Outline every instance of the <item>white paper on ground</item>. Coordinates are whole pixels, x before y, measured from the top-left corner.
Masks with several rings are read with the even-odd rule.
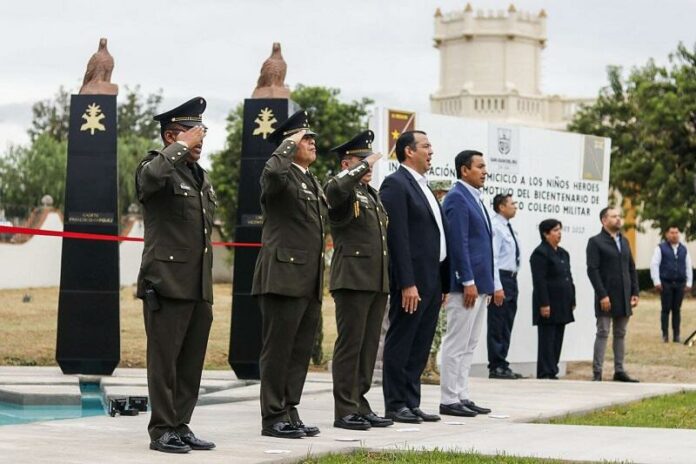
[[[358,442],[362,440],[361,438],[353,437],[337,437],[336,436],[335,441],[350,442]]]
[[[268,449],[270,450],[265,450],[264,453],[269,454],[283,454],[292,452],[290,450],[276,449]]]
[[[401,428],[395,430],[398,432],[417,432],[421,430],[417,427],[411,427],[409,428]]]
[[[460,421],[445,421],[444,424],[449,425],[464,425],[467,423]]]
[[[494,419],[506,419],[510,417],[509,415],[505,414],[489,414],[488,417]]]

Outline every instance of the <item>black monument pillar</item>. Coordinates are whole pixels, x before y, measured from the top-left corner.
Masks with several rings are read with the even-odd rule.
[[[70,239],[62,239],[61,276],[58,315],[56,359],[64,374],[81,374],[110,375],[120,361],[119,292],[119,242]],[[64,229],[70,232],[118,235],[117,141],[116,95],[73,95],[71,99],[66,182]]]
[[[278,125],[300,108],[289,99],[246,99],[244,105],[241,165],[238,189],[238,206],[235,231],[235,241],[257,243],[261,241],[262,217],[260,202],[260,177],[265,164],[276,147],[265,139]],[[261,348],[261,314],[257,303],[251,293],[254,267],[260,249],[253,247],[237,247],[234,255],[233,294],[229,355],[228,362],[239,379],[259,379],[259,356]]]

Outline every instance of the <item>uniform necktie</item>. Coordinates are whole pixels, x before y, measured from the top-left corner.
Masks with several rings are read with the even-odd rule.
[[[513,239],[515,246],[515,253],[516,265],[519,270],[520,260],[520,253],[518,243],[514,232],[510,223],[508,221],[507,226]]]

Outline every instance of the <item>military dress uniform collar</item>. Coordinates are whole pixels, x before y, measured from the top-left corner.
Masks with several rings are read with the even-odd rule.
[[[294,162],[292,162],[292,166],[293,165],[299,169],[303,174],[307,174],[308,173],[308,169],[305,168]]]

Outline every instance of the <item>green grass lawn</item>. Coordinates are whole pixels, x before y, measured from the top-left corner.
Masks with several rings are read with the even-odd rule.
[[[640,401],[603,409],[582,415],[574,415],[553,419],[547,422],[554,424],[604,426],[639,427],[696,429],[696,392],[692,391],[645,399]]]
[[[568,461],[534,458],[527,458],[503,455],[487,456],[469,452],[457,452],[433,451],[424,452],[416,451],[385,451],[379,452],[360,450],[349,454],[331,454],[319,457],[307,457],[297,462],[301,464],[340,464],[385,463],[410,464],[435,463],[482,464],[532,464],[536,463],[551,464],[569,464],[575,461]]]

